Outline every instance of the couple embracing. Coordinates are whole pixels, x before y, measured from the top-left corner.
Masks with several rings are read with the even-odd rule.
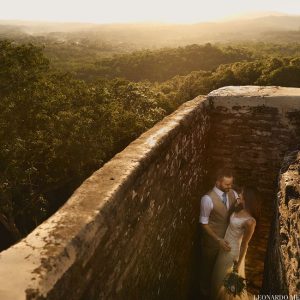
[[[206,195],[201,198],[200,210],[201,238],[201,251],[202,255],[200,268],[201,274],[200,282],[202,299],[219,300],[227,300],[236,299],[249,300],[248,294],[246,289],[239,295],[231,295],[225,288],[223,283],[226,276],[233,271],[233,266],[239,276],[245,278],[245,258],[249,242],[255,230],[260,206],[256,188],[245,186],[236,191],[232,189],[233,183],[233,175],[230,170],[223,169],[217,171],[215,185]]]

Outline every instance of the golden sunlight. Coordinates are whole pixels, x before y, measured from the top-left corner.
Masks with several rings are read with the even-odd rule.
[[[15,19],[38,20],[61,21],[94,22],[92,23],[154,22],[193,23],[208,21],[216,21],[230,16],[248,13],[254,14],[260,11],[294,14],[300,13],[300,6],[298,1],[288,0],[283,1],[275,0],[215,0],[204,1],[202,0],[187,0],[183,1],[165,0],[154,0],[150,1],[140,0],[129,0],[125,1],[121,0],[102,1],[92,0],[53,0],[49,1],[29,0],[25,1],[21,0],[12,0],[8,1],[0,0],[1,8],[0,19]]]

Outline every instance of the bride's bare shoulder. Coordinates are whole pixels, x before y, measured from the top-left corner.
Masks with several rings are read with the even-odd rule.
[[[255,227],[256,226],[256,222],[255,218],[251,217],[250,217],[245,221],[245,225],[248,227]]]

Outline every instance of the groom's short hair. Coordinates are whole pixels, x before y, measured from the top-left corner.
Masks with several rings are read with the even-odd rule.
[[[222,169],[218,169],[216,172],[216,180],[220,180],[225,177],[233,177],[233,173],[232,170],[231,170],[227,168],[221,168]]]

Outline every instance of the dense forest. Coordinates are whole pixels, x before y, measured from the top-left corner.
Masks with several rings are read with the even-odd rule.
[[[2,237],[0,247],[4,249],[27,234],[59,208],[81,182],[142,133],[186,101],[220,87],[228,85],[274,85],[300,87],[300,43],[281,44],[257,42],[248,42],[213,44],[193,44],[176,47],[164,47],[160,49],[132,49],[123,51],[114,44],[101,44],[91,41],[82,44],[70,43],[57,43],[50,39],[41,37],[22,40],[17,32],[16,39],[1,38],[0,43],[0,163],[0,233]]]

